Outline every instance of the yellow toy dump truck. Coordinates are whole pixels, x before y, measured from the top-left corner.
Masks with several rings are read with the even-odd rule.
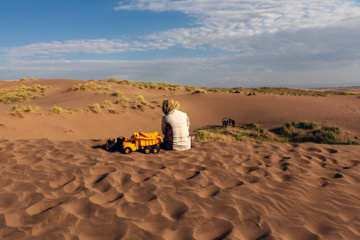
[[[142,151],[146,154],[149,154],[151,152],[156,154],[159,153],[160,149],[160,143],[164,141],[163,140],[161,136],[159,136],[158,132],[151,133],[147,133],[135,132],[131,137],[130,139],[122,137],[118,137],[117,139],[107,139],[106,144],[106,149],[109,151],[114,151],[119,150],[125,153],[125,154],[129,154],[134,151]]]

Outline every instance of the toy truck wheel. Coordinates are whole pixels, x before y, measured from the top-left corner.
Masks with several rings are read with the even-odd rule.
[[[126,154],[130,154],[132,151],[133,150],[129,147],[126,147],[124,150],[125,155]]]
[[[160,149],[160,147],[154,147],[152,151],[155,155],[156,154],[159,153]]]
[[[151,148],[149,147],[145,147],[144,149],[144,153],[147,154],[149,154],[151,152]]]

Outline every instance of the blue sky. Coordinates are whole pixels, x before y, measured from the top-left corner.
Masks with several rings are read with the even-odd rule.
[[[184,85],[218,87],[246,87],[259,86],[311,87],[360,85],[360,1],[350,0],[255,0],[248,1],[234,0],[100,0],[0,0],[0,80],[6,80],[35,77],[40,78],[102,79],[115,78],[137,81],[174,83]]]

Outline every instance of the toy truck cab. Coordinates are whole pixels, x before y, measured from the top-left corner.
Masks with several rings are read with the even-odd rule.
[[[135,132],[131,137],[130,139],[122,137],[117,138],[116,143],[120,150],[126,154],[129,154],[134,151],[142,151],[146,154],[153,153],[157,154],[160,150],[160,143],[164,141],[163,140],[161,136],[159,136],[158,132],[151,133],[147,133]]]

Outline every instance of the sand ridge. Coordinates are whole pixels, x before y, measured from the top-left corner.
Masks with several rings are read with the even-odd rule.
[[[360,239],[360,199],[359,148],[355,146],[318,145],[309,143],[299,144],[279,144],[259,142],[251,143],[226,143],[220,142],[196,143],[194,150],[181,152],[168,151],[147,155],[135,152],[127,156],[118,152],[108,153],[102,147],[102,142],[94,140],[78,141],[60,141],[45,139],[31,140],[0,140],[0,239],[230,239]]]

